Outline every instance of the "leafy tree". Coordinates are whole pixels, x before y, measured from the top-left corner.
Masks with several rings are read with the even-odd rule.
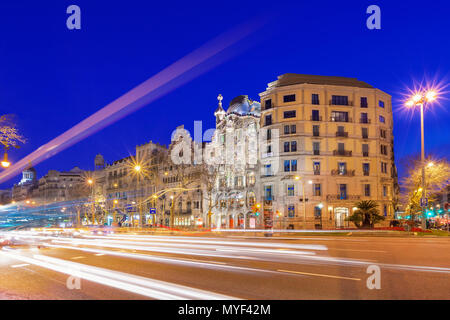
[[[7,151],[10,147],[19,148],[19,143],[25,143],[26,139],[20,134],[16,126],[15,121],[15,117],[12,115],[4,115],[0,117],[0,142],[4,147]]]
[[[385,219],[385,217],[379,214],[378,205],[375,201],[371,200],[365,200],[359,202],[355,204],[356,209],[352,215],[348,217],[348,220],[353,222],[357,228],[362,229],[373,228],[375,224]]]
[[[407,166],[408,174],[402,181],[402,200],[406,207],[413,221],[416,214],[422,214],[422,209],[420,205],[420,200],[424,195],[424,191],[426,192],[426,196],[430,207],[437,199],[438,194],[444,186],[448,184],[450,179],[450,165],[448,161],[444,159],[438,160],[430,160],[426,161],[425,172],[425,190],[423,190],[422,181],[422,161],[417,157],[409,160]]]

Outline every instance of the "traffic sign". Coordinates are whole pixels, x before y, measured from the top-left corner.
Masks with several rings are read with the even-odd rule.
[[[428,205],[428,198],[421,198],[420,202],[420,206],[423,207],[427,207]]]
[[[156,208],[150,208],[149,213],[152,214],[156,214]]]

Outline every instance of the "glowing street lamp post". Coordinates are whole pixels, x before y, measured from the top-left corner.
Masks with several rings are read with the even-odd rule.
[[[425,176],[425,157],[424,134],[424,109],[427,102],[431,102],[436,100],[436,92],[432,91],[429,91],[425,93],[418,93],[413,96],[412,99],[407,102],[406,105],[408,107],[420,106],[421,120],[421,156],[422,178],[422,189],[423,191],[422,196],[423,202],[426,198],[426,188],[425,183],[426,185]],[[422,207],[423,212],[422,221],[422,229],[426,229],[426,206],[424,205]],[[424,204],[424,202],[420,203]]]
[[[92,215],[92,222],[95,226],[96,217],[95,219],[95,213],[94,200],[95,202],[94,195],[94,190],[93,186],[94,184],[94,180],[90,178],[90,179],[87,180],[88,185],[90,185],[91,189],[91,195],[92,201],[91,205]]]
[[[139,210],[139,225],[142,229],[143,225],[142,208],[142,204],[140,200],[140,197],[138,197],[138,192],[140,195],[140,179],[141,171],[142,167],[139,164],[134,167],[134,169],[137,174],[137,185],[136,196],[136,200],[138,204]],[[133,225],[134,227],[134,222]]]

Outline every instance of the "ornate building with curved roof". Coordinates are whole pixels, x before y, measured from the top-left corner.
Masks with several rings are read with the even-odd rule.
[[[222,103],[223,97],[219,95],[219,105],[215,113],[216,121],[216,129],[211,141],[207,148],[207,152],[211,152],[218,171],[216,185],[214,190],[215,206],[212,210],[212,218],[213,226],[220,228],[254,228],[261,223],[260,218],[252,212],[252,208],[257,202],[259,184],[258,137],[261,106],[259,102],[250,100],[247,95],[240,95],[232,100],[227,111],[223,110]]]

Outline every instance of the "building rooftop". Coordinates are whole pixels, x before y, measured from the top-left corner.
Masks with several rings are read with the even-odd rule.
[[[260,116],[261,108],[261,106],[259,102],[250,100],[247,95],[241,95],[239,96],[234,98],[230,103],[230,105],[227,111],[228,114],[235,113],[233,114],[245,115],[249,115]]]
[[[298,84],[308,84],[327,85],[344,86],[366,88],[372,88],[374,87],[366,83],[355,78],[351,78],[334,76],[309,75],[288,73],[279,76],[277,81],[269,83],[269,87],[280,87]]]

